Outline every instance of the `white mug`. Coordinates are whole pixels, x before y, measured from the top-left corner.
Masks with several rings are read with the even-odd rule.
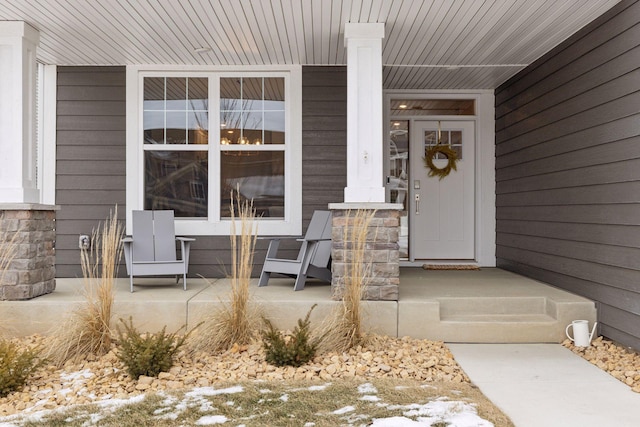
[[[568,338],[573,341],[575,346],[582,347],[586,347],[590,346],[591,339],[592,339],[596,329],[597,322],[594,323],[592,331],[590,333],[588,325],[588,320],[575,320],[567,326],[565,332]],[[573,328],[573,338],[569,333],[569,328]]]

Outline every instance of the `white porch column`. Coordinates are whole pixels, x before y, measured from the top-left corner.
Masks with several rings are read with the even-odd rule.
[[[36,77],[36,50],[39,39],[39,32],[24,22],[18,21],[0,22],[0,203],[36,203],[40,201],[36,178],[36,129],[35,125]]]
[[[346,23],[345,28],[345,46],[347,50],[347,186],[344,191],[344,202],[385,202],[383,159],[382,61],[382,39],[384,35],[384,23]]]

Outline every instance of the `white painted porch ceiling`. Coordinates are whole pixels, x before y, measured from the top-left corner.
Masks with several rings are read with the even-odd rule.
[[[317,65],[346,65],[343,35],[345,22],[386,23],[383,44],[384,87],[390,89],[493,89],[614,5],[618,0],[198,0],[0,0],[0,20],[24,20],[40,31],[39,60],[45,63],[63,65],[122,65],[126,64],[231,65],[292,64]],[[195,53],[197,47],[211,47],[208,53]]]

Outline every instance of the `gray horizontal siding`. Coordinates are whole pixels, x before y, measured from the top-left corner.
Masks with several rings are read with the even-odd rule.
[[[640,176],[640,1],[628,0],[622,2],[517,75],[496,90],[496,155],[497,257],[499,266],[552,284],[597,301],[601,334],[640,349]]]
[[[58,67],[57,84],[57,136],[56,201],[61,210],[57,212],[56,229],[56,273],[58,277],[80,277],[82,273],[79,264],[78,235],[91,233],[118,203],[119,217],[124,219],[126,194],[125,159],[126,152],[125,137],[125,67]]]
[[[78,235],[91,233],[109,214],[109,210],[117,203],[120,208],[120,217],[124,218],[126,195],[126,164],[125,67],[58,67],[57,203],[62,207],[57,216],[56,260],[58,277],[80,277],[82,272],[79,264]],[[327,209],[328,203],[341,202],[346,181],[346,67],[303,67],[302,140],[302,185],[303,229],[307,225],[315,209]],[[190,274],[208,277],[224,277],[230,270],[231,256],[229,238],[225,236],[196,236],[190,259]],[[268,241],[258,240],[253,275],[259,275]],[[283,243],[281,255],[295,258],[299,243]],[[126,273],[123,264],[120,269],[120,277]]]

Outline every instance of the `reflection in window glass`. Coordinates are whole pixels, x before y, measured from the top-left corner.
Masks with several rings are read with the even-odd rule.
[[[253,200],[258,216],[266,218],[284,218],[284,152],[280,151],[222,151],[221,156],[221,218],[230,218],[230,193],[239,186],[240,198],[246,200]]]
[[[152,77],[144,79],[143,121],[144,133],[144,143],[149,144],[202,144],[208,137],[208,78],[182,78],[172,77],[160,78]]]
[[[402,204],[403,208],[400,214],[400,219],[399,248],[401,258],[408,258],[408,205],[409,151],[409,121],[405,120],[393,120],[390,122],[389,157],[390,162],[389,169],[389,178],[387,186],[390,191],[390,202]]]
[[[284,86],[284,78],[221,78],[220,83],[221,96],[220,103],[221,144],[259,145],[266,144],[284,144],[285,139]]]
[[[438,132],[440,132],[440,144],[449,145],[457,154],[457,159],[462,160],[463,151],[462,150],[462,131],[456,130],[430,130],[425,132],[425,137],[424,146],[425,154],[429,147],[438,144]],[[436,153],[435,159],[440,160],[446,160],[446,156],[440,153]]]
[[[144,151],[145,161],[145,198],[144,209],[165,209],[174,210],[176,217],[207,217],[208,195],[208,151],[157,151]]]

